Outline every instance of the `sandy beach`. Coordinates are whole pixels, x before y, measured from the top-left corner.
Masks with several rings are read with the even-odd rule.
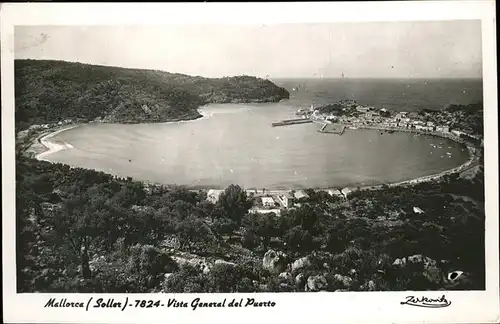
[[[60,133],[80,126],[81,125],[72,125],[70,126],[64,127],[55,131],[48,133],[50,134],[43,135],[36,140],[44,146],[44,150],[35,155],[35,158],[39,160],[48,161],[46,158],[49,155],[54,153],[65,149],[72,148],[71,144],[67,143],[63,144],[56,143],[49,140],[54,136]]]

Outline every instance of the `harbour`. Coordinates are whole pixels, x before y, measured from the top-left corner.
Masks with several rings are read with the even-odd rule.
[[[276,122],[273,122],[272,125],[273,127],[280,126],[286,126],[298,124],[312,123],[313,121],[309,119],[301,118],[297,118],[299,119],[294,119],[284,120]]]
[[[282,126],[286,126],[302,124],[311,123],[316,123],[322,125],[317,131],[321,133],[327,133],[334,134],[343,135],[346,128],[346,126],[342,124],[332,123],[316,120],[309,118],[300,118],[296,119],[292,119],[282,120],[277,122],[273,122],[272,125],[273,127]]]

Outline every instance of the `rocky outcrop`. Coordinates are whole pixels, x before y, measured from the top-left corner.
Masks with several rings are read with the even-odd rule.
[[[441,270],[437,265],[436,261],[426,256],[419,254],[410,256],[396,259],[392,265],[398,268],[405,268],[409,267],[418,266],[418,269],[422,271],[421,274],[430,282],[434,284],[438,284],[442,282],[443,274]]]
[[[183,253],[179,255],[172,256],[172,259],[180,266],[187,265],[192,266],[197,268],[204,273],[207,274],[210,272],[211,267],[209,263],[205,258],[201,258],[197,256],[186,253]]]
[[[180,248],[180,242],[179,238],[175,235],[168,235],[167,238],[159,243],[159,247],[163,248],[168,249],[176,250]]]
[[[217,260],[213,263],[216,264],[223,264],[231,266],[236,266],[236,264],[232,262],[227,261],[220,259]]]
[[[471,274],[463,271],[457,270],[458,271],[454,271],[447,273],[447,275],[443,278],[444,288],[448,290],[459,289],[467,289],[473,282]]]
[[[335,282],[335,284],[343,286],[344,288],[348,288],[352,286],[353,280],[352,278],[348,276],[344,276],[340,274],[334,274],[332,278]]]
[[[265,253],[262,263],[263,268],[273,273],[277,274],[283,272],[285,269],[287,264],[286,260],[287,258],[285,253],[278,251],[270,250]]]
[[[368,289],[369,291],[373,291],[377,290],[377,287],[374,281],[372,280],[371,279],[368,283]]]
[[[292,277],[291,274],[287,272],[284,272],[280,273],[278,277],[281,279],[283,279],[289,281],[293,278]]]
[[[309,257],[306,256],[296,260],[297,261],[294,261],[291,267],[291,271],[294,273],[295,273],[300,270],[311,265],[311,263]]]
[[[327,280],[326,279],[323,275],[315,275],[317,276],[312,276],[308,277],[307,282],[305,289],[305,291],[309,291],[313,292],[323,290],[327,288],[328,284]]]
[[[424,265],[424,267],[434,266],[438,263],[436,261],[428,257],[419,254],[415,255],[401,258],[395,259],[392,265],[398,267],[403,267],[407,265],[408,264],[420,264]]]
[[[301,289],[305,286],[306,282],[306,280],[305,276],[301,273],[295,277],[295,284]]]

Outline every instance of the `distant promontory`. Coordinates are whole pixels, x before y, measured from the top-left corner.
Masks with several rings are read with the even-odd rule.
[[[33,124],[51,123],[66,119],[89,121],[94,120],[117,123],[147,123],[194,119],[201,116],[196,108],[209,103],[241,103],[276,102],[290,97],[288,91],[267,80],[250,76],[240,76],[220,78],[208,78],[170,73],[156,70],[134,69],[49,60],[15,60],[15,84],[16,128],[21,129]]]

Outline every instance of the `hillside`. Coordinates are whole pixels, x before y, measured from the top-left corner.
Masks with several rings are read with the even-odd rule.
[[[97,118],[107,122],[126,123],[149,122],[160,122],[196,118],[200,116],[196,108],[207,103],[275,102],[289,97],[289,93],[268,80],[247,76],[240,76],[214,79],[177,74],[153,70],[132,69],[47,60],[15,60],[15,82],[16,128],[23,129],[30,125],[35,124],[56,122],[65,119],[74,119],[93,120]]]

